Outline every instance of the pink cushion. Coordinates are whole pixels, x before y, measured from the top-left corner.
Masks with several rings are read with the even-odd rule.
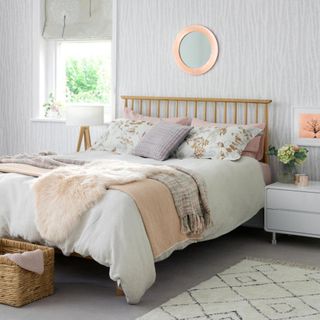
[[[243,156],[246,156],[254,158],[258,160],[258,161],[262,160],[264,153],[264,137],[263,135],[261,136],[257,136],[252,139],[248,144],[245,149],[242,153]],[[200,127],[217,126],[215,127],[234,126],[237,124],[232,124],[214,123],[194,118],[193,120],[192,118],[191,126]],[[265,124],[263,123],[259,123],[255,124],[243,125],[243,127],[255,127],[260,128],[264,130],[265,128]]]
[[[265,163],[261,162],[260,161],[260,165],[263,173],[264,180],[266,185],[268,185],[272,183],[272,180],[271,169],[269,165]]]
[[[145,116],[137,113],[132,110],[128,108],[124,108],[124,118],[132,120],[141,120],[149,122],[155,124],[159,123],[162,120],[173,123],[184,125],[190,125],[191,123],[191,119],[187,118],[174,117],[172,118],[161,118]]]

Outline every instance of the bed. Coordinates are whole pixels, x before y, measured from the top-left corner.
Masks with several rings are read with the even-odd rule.
[[[35,225],[35,209],[34,196],[31,188],[36,178],[14,173],[0,174],[0,236],[21,238],[27,241],[43,243],[59,248],[65,255],[76,253],[84,257],[90,257],[102,265],[109,267],[109,276],[123,289],[128,303],[139,303],[143,295],[154,282],[156,277],[155,262],[168,258],[176,250],[181,250],[192,243],[216,238],[236,228],[251,218],[263,207],[265,182],[260,162],[249,157],[243,157],[236,162],[228,161],[201,159],[169,159],[164,162],[168,165],[176,165],[193,170],[203,177],[208,189],[209,206],[212,210],[213,226],[207,229],[199,240],[189,239],[176,244],[160,256],[154,257],[138,208],[132,198],[127,194],[118,190],[108,190],[102,199],[83,215],[80,225],[68,237],[65,241],[58,243],[51,243],[42,239]],[[180,115],[223,123],[243,124],[265,122],[264,147],[268,146],[268,110],[271,100],[241,99],[187,98],[123,96],[124,106],[146,116],[167,117],[175,117]],[[102,151],[88,151],[62,156],[66,158],[89,161],[100,159],[114,159],[137,163],[159,164],[158,161],[126,154],[118,154]],[[261,162],[267,163],[265,155]]]

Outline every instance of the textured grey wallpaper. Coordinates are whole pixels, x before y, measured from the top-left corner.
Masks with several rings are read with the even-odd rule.
[[[30,74],[31,75],[32,62],[31,58],[32,48],[30,37],[32,35],[31,12],[31,0],[23,1],[14,0],[10,1],[0,1],[0,30],[1,34],[0,39],[0,97],[1,121],[3,134],[0,139],[0,147],[5,148],[4,152],[8,152],[13,144],[19,145],[20,149],[24,146],[28,146],[27,141],[30,130],[30,122],[25,119],[31,117],[31,97],[32,91]]]
[[[274,100],[271,115],[271,131],[272,143],[278,145],[290,142],[291,110],[293,106],[318,107],[320,100],[320,0],[118,0],[118,19],[117,94],[122,94],[258,98],[269,98]],[[1,111],[0,128],[0,153],[10,153],[48,149],[65,152],[74,150],[77,129],[66,128],[63,124],[31,123],[32,111],[32,0],[0,0],[0,7],[0,107]],[[220,46],[220,54],[214,69],[204,75],[196,77],[184,73],[175,65],[171,51],[172,44],[176,34],[182,27],[193,23],[205,25],[215,32]],[[312,148],[305,169],[313,178],[320,179],[319,148]]]
[[[118,0],[118,17],[119,34],[118,53],[118,94],[129,94],[216,97],[271,98],[273,102],[271,116],[271,129],[272,143],[278,145],[290,142],[291,110],[293,106],[302,106],[313,107],[320,106],[320,0],[134,0]],[[212,70],[201,76],[191,76],[184,73],[175,65],[171,49],[176,34],[181,28],[191,24],[202,24],[214,31],[219,42],[220,50],[218,61]],[[320,148],[312,148],[305,170],[315,178],[320,179]]]

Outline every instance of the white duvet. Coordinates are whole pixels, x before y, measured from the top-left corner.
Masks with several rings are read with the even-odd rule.
[[[138,303],[146,291],[154,282],[156,277],[154,259],[141,217],[134,201],[125,193],[115,190],[108,190],[102,200],[84,215],[80,225],[69,236],[67,240],[60,243],[47,243],[59,248],[67,255],[74,252],[84,256],[90,256],[100,264],[110,267],[109,274],[111,279],[120,283],[125,293],[128,303]],[[215,238],[232,230],[251,218],[263,207],[264,195],[264,180],[259,163],[252,158],[244,157],[240,160],[235,162],[218,160],[198,159],[170,159],[160,164],[170,164],[192,169],[203,177],[207,185],[210,208],[212,212],[213,227],[207,230],[202,241]],[[0,236],[7,236],[20,237],[28,241],[46,243],[40,236],[35,225],[35,216],[34,197],[31,187],[36,178],[16,174],[0,174]],[[142,158],[130,155],[117,155],[107,152],[97,152],[91,151],[71,155],[67,157],[82,160],[94,160],[104,158],[108,158],[145,163],[161,163],[154,160]],[[188,241],[177,245],[157,259],[162,260],[166,258],[174,251],[185,247],[192,242]]]

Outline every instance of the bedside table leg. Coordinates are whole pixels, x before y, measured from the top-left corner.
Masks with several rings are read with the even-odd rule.
[[[274,231],[272,234],[272,245],[276,245],[277,243],[276,234]]]

